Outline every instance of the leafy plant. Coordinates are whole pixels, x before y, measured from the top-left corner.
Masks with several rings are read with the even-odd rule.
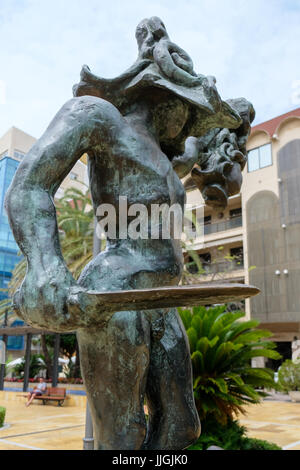
[[[10,298],[8,298],[9,290],[7,287],[5,288],[0,288],[0,325],[4,324],[4,320],[5,312],[10,310],[11,309],[11,305],[12,303]]]
[[[300,391],[300,363],[295,363],[290,360],[286,360],[279,369],[278,374],[278,382],[281,389],[286,392],[293,391]]]
[[[39,374],[39,372],[46,369],[46,365],[45,365],[43,356],[39,354],[32,354],[30,360],[29,373],[29,377],[33,378]],[[24,372],[25,368],[25,358],[23,358],[21,362],[13,367],[12,372],[16,375],[21,378]]]
[[[228,420],[227,424],[223,426],[218,423],[213,419],[207,419],[202,424],[202,432],[200,437],[196,443],[189,448],[189,450],[206,450],[211,446],[218,446],[225,450],[280,450],[282,449],[275,444],[266,441],[247,437],[247,429],[234,420]]]
[[[75,278],[78,278],[84,266],[92,259],[93,253],[94,212],[92,206],[90,194],[88,190],[85,193],[73,187],[66,190],[63,197],[56,202],[58,224],[60,231],[60,239],[63,256],[69,269]]]
[[[80,357],[78,344],[76,334],[60,334],[60,353],[64,356],[66,356],[69,360],[67,377],[77,378],[81,378],[80,363]],[[47,348],[50,357],[51,367],[48,373],[50,377],[52,374],[52,363],[53,355],[54,339],[55,339],[54,335],[45,335],[45,344],[43,344],[43,351],[45,356],[46,348]],[[76,354],[75,364],[72,362],[72,358]]]
[[[245,406],[252,403],[259,403],[267,394],[258,388],[276,388],[273,371],[266,368],[251,368],[251,359],[257,357],[265,357],[279,360],[280,356],[275,350],[276,345],[267,339],[272,333],[257,328],[259,323],[255,320],[243,321],[244,313],[240,312],[227,312],[225,305],[213,308],[195,307],[191,310],[178,309],[187,332],[190,346],[193,369],[193,381],[195,401],[201,421],[212,417],[221,424],[226,425],[228,419],[233,419],[234,415],[245,412]]]
[[[0,429],[4,424],[6,412],[6,408],[2,407],[0,407]]]

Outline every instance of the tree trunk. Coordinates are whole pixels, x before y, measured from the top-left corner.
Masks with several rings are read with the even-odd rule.
[[[47,377],[48,379],[51,378],[52,374],[52,368],[53,370],[52,361],[47,347],[45,335],[43,334],[41,334],[41,344],[43,352],[43,354],[45,358],[46,367],[47,371]]]

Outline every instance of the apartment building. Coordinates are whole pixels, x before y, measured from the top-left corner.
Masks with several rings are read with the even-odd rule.
[[[240,195],[229,199],[228,207],[222,213],[203,206],[204,214],[204,240],[194,240],[193,247],[199,254],[203,268],[200,281],[237,282],[248,283],[261,288],[261,295],[245,302],[246,317],[260,320],[262,328],[266,328],[274,334],[273,340],[278,343],[278,348],[284,358],[291,358],[300,339],[300,107],[290,112],[253,127],[248,143],[248,163],[243,173],[243,183]],[[199,192],[189,179],[185,182],[188,203],[195,208],[204,204]],[[192,271],[195,266],[192,259],[186,257],[187,268]]]
[[[12,272],[15,266],[20,261],[19,253],[19,249],[15,241],[7,219],[4,207],[5,194],[11,182],[20,162],[26,155],[36,141],[36,139],[19,129],[12,127],[0,139],[0,289],[6,289],[11,278]],[[62,183],[55,196],[60,198],[68,187],[75,187],[86,191],[86,187],[81,183],[86,183],[86,163],[84,157],[82,161],[78,161],[70,173]],[[7,349],[11,351],[23,349],[23,337],[10,337],[8,341],[8,345]],[[0,300],[6,297],[6,293],[0,290]],[[21,320],[15,320],[13,324],[16,326],[23,323]]]

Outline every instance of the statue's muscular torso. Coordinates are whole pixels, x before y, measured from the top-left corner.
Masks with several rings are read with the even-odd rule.
[[[170,207],[174,204],[179,204],[184,209],[185,192],[180,180],[174,171],[171,162],[161,150],[157,142],[147,132],[145,128],[145,134],[138,133],[132,125],[128,124],[124,117],[124,127],[110,147],[102,152],[91,154],[89,158],[89,177],[95,213],[101,204],[112,204],[116,210],[117,234],[116,240],[108,240],[106,251],[102,253],[86,267],[80,279],[80,284],[90,289],[101,290],[113,290],[149,287],[177,284],[180,278],[182,269],[182,252],[180,240],[151,240],[150,222],[151,210],[151,204],[166,204]],[[119,196],[127,198],[128,208],[134,204],[142,204],[146,206],[149,217],[149,239],[133,240],[129,238],[120,240],[118,236],[119,228]],[[127,225],[133,219],[128,216]]]

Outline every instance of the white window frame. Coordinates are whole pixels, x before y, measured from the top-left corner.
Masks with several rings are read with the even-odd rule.
[[[267,143],[267,144],[262,145],[249,150],[248,152],[248,156],[247,169],[248,173],[252,173],[256,171],[261,170],[265,168],[267,168],[273,165],[272,145],[271,143]],[[271,147],[270,148],[271,162],[269,165],[264,166],[260,166],[260,149],[267,146]],[[249,170],[249,156],[252,151],[255,151],[256,149],[259,153],[258,158],[259,156],[259,166],[257,169],[253,170]]]

